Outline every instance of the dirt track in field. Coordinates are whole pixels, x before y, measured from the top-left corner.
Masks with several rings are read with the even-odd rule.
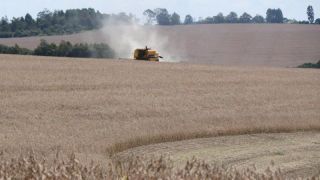
[[[161,54],[171,61],[179,61],[195,63],[205,63],[219,65],[229,65],[236,66],[243,65],[283,67],[294,67],[307,62],[317,62],[320,58],[320,26],[310,25],[293,25],[283,24],[272,25],[268,24],[260,25],[251,24],[247,25],[241,24],[225,24],[221,25],[207,25],[185,26],[153,27],[144,27],[131,34],[127,32],[125,35],[142,36],[140,31],[144,31],[146,36],[157,34],[157,41],[166,41],[161,43],[161,47],[157,47],[157,43],[153,42],[149,42],[142,37],[138,37],[137,41],[147,42],[141,46],[155,44],[153,48],[162,50]],[[105,42],[109,43],[111,38],[108,33],[104,33],[101,31],[92,31],[78,34],[62,36],[0,39],[0,44],[13,45],[16,43],[24,47],[33,48],[37,46],[42,38],[49,41],[58,43],[63,40],[74,42],[86,42],[90,43],[99,42]],[[121,34],[113,33],[112,36],[118,36],[122,39],[126,40],[126,37],[121,37]],[[107,27],[105,31],[108,32],[109,28]]]
[[[263,172],[265,170],[269,167],[272,169],[280,168],[284,172],[290,177],[309,177],[310,175],[318,173],[320,169],[320,132],[300,132],[298,133],[261,134],[244,135],[238,136],[229,136],[210,138],[198,139],[175,142],[158,144],[134,148],[118,154],[119,157],[124,160],[129,156],[143,156],[150,157],[164,155],[170,156],[174,161],[176,167],[180,167],[186,164],[186,160],[190,160],[193,156],[210,163],[241,168],[254,167]]]

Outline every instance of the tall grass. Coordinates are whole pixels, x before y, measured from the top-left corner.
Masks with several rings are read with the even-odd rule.
[[[265,172],[258,172],[254,166],[243,170],[239,170],[234,168],[227,168],[219,165],[209,164],[204,161],[193,158],[191,160],[187,161],[183,168],[175,169],[170,158],[161,156],[148,159],[137,157],[132,157],[126,161],[122,161],[114,160],[105,167],[102,166],[93,162],[89,165],[85,165],[77,160],[74,154],[70,155],[68,159],[64,160],[60,158],[56,158],[52,163],[47,162],[45,158],[37,158],[31,154],[30,156],[22,157],[8,161],[4,160],[0,161],[0,179],[71,179],[75,180],[86,179],[111,179],[134,180],[146,179],[155,180],[159,179],[176,180],[184,179],[188,180],[207,179],[225,179],[229,180],[240,179],[259,179],[264,180],[277,179],[279,180],[286,179],[286,175],[280,170],[270,165]],[[320,174],[310,177],[316,179],[320,179]]]

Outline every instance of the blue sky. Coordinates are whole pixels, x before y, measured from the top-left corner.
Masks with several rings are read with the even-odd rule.
[[[320,0],[1,0],[0,5],[0,17],[5,16],[9,18],[22,16],[28,13],[35,17],[37,13],[45,8],[52,10],[61,9],[63,10],[73,8],[84,8],[91,7],[105,13],[131,12],[141,19],[143,10],[150,8],[151,9],[159,7],[163,7],[168,9],[171,12],[175,11],[183,17],[187,14],[191,14],[194,18],[212,16],[220,12],[227,14],[231,11],[236,11],[239,15],[245,11],[251,14],[251,15],[260,14],[264,16],[267,8],[281,8],[286,18],[294,18],[298,20],[302,20],[307,19],[306,14],[306,9],[308,5],[312,5],[315,10],[315,16],[320,19]]]

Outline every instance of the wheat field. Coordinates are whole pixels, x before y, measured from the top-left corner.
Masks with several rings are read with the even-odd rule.
[[[73,59],[25,56],[0,55],[0,150],[9,155],[15,156],[31,150],[37,153],[45,155],[53,154],[58,150],[88,155],[93,158],[107,158],[108,151],[117,152],[136,146],[165,141],[170,141],[209,136],[269,132],[289,132],[301,130],[320,130],[320,71],[310,69],[298,69],[212,66],[201,65],[166,63],[157,63],[111,60]]]
[[[262,172],[272,165],[275,168],[280,168],[285,177],[290,178],[295,178],[299,177],[306,178],[320,173],[320,158],[319,154],[320,146],[320,135],[319,131],[308,131],[306,132],[276,133],[265,133],[215,137],[194,139],[154,144],[132,148],[117,154],[112,158],[125,162],[129,161],[132,157],[143,157],[150,158],[163,155],[170,156],[174,163],[173,167],[183,168],[186,163],[193,157],[203,160],[207,163],[212,164],[218,164],[223,166],[236,168],[239,170],[254,167],[258,172]]]
[[[54,36],[33,37],[0,39],[0,44],[11,45],[17,44],[23,47],[32,49],[38,46],[42,38],[50,42],[58,43],[63,40],[75,43],[109,43],[111,47],[117,50],[120,49],[131,50],[131,52],[136,48],[141,48],[147,45],[159,51],[162,56],[168,61],[179,61],[183,62],[207,64],[221,65],[242,66],[240,65],[279,67],[296,67],[306,62],[317,63],[320,59],[320,27],[316,25],[280,24],[215,24],[211,25],[150,26],[124,27],[107,27],[99,30],[83,32],[78,34]],[[117,55],[122,58],[130,58],[121,53]]]

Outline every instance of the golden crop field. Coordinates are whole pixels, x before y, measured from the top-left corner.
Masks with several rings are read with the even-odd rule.
[[[1,156],[8,158],[14,157],[31,152],[46,157],[52,157],[58,152],[69,153],[73,152],[85,162],[90,160],[107,161],[110,155],[138,146],[170,141],[225,135],[237,135],[253,133],[288,132],[305,131],[312,130],[318,132],[320,128],[320,71],[312,69],[216,66],[176,63],[156,63],[132,61],[84,59],[4,55],[0,55],[0,146]]]
[[[250,67],[246,68],[166,63],[154,63],[130,61],[77,59],[24,56],[0,55],[0,93],[1,101],[0,132],[1,148],[10,153],[17,153],[24,149],[32,148],[40,151],[47,152],[58,147],[78,152],[99,153],[106,153],[106,149],[115,143],[128,141],[137,138],[155,138],[160,137],[165,139],[197,136],[209,136],[223,134],[239,134],[251,132],[273,132],[303,130],[320,130],[320,96],[319,71],[306,69],[258,68]]]

